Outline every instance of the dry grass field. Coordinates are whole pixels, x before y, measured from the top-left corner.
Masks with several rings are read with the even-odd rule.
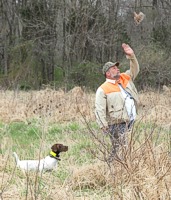
[[[113,161],[109,163],[106,159],[110,150],[110,143],[109,138],[101,133],[95,121],[94,113],[94,102],[95,94],[85,91],[78,87],[76,87],[66,93],[63,90],[55,91],[49,88],[39,91],[31,91],[27,92],[19,91],[0,91],[0,165],[0,199],[5,200],[91,200],[137,200],[141,199],[146,200],[154,200],[158,199],[163,200],[171,199],[171,90],[165,87],[162,92],[144,91],[139,94],[141,102],[137,120],[133,129],[129,134],[129,142],[128,149],[122,149],[122,159]],[[61,160],[58,164],[57,170],[40,174],[37,172],[31,172],[25,175],[18,169],[16,169],[14,159],[11,153],[15,150],[22,159],[35,159],[46,156],[50,149],[49,149],[55,142],[59,142],[69,146],[69,152],[61,154]]]

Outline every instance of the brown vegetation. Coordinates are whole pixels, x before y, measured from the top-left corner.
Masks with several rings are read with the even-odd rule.
[[[29,124],[29,120],[35,118],[40,118],[44,117],[48,118],[52,122],[62,122],[66,121],[79,120],[81,117],[81,112],[85,116],[89,118],[93,118],[93,95],[85,93],[80,87],[76,87],[69,91],[70,92],[65,92],[61,90],[56,91],[48,88],[44,90],[39,91],[23,92],[18,92],[14,93],[13,91],[1,91],[0,108],[0,117],[1,121],[6,122],[23,121]]]
[[[169,90],[160,92],[162,93],[151,91],[140,93],[141,106],[136,125],[130,135],[129,150],[123,149],[122,160],[115,159],[112,163],[102,162],[104,155],[102,151],[103,146],[94,138],[94,145],[88,150],[94,150],[94,155],[98,155],[90,165],[86,163],[82,166],[77,165],[71,157],[62,161],[61,167],[68,171],[69,175],[62,185],[60,181],[53,173],[49,174],[42,174],[41,179],[42,187],[47,196],[45,199],[91,200],[100,199],[106,200],[113,199],[120,200],[118,199],[128,200],[145,199],[150,200],[163,199],[170,199],[171,175],[171,166],[169,143],[170,137],[168,134],[168,139],[157,144],[157,138],[155,144],[153,139],[160,137],[166,138],[167,133],[160,131],[160,126],[166,130],[170,130],[171,124],[171,112],[170,114],[171,100]],[[94,121],[94,94],[85,92],[81,88],[77,87],[67,93],[61,90],[57,91],[47,89],[40,91],[34,91],[25,93],[21,92],[15,93],[7,91],[1,91],[0,110],[1,121],[8,123],[18,120],[28,122],[33,118],[38,118],[43,117],[51,122],[61,122],[83,120],[83,116],[87,119]],[[15,169],[14,164],[9,157],[9,153],[0,154],[0,176],[2,183],[3,200],[12,200],[26,199],[24,192],[27,183],[29,188],[33,193],[29,193],[28,199],[33,199],[34,190],[38,190],[39,187],[36,181],[36,174],[31,174],[26,178],[19,172]],[[4,151],[10,151],[9,146],[13,142],[4,137],[0,147]],[[138,126],[140,122],[145,122],[151,125],[150,130]],[[143,135],[136,135],[140,127]],[[41,195],[34,197],[34,199],[41,199]],[[89,194],[82,192],[86,190],[90,190]],[[102,143],[107,147],[109,143]],[[98,138],[102,135],[97,133]],[[70,141],[72,144],[74,141]]]
[[[95,120],[94,113],[94,94],[83,91],[80,87],[76,87],[68,92],[64,92],[63,90],[58,90],[58,91],[47,88],[47,89],[39,91],[22,92],[4,91],[0,91],[1,96],[0,103],[0,117],[1,121],[5,122],[22,121],[29,123],[30,119],[37,118],[46,117],[49,121],[54,122],[63,122],[75,120],[79,120],[82,118],[81,115],[93,121]],[[148,120],[153,121],[161,125],[166,126],[171,125],[171,109],[170,111],[171,103],[171,93],[169,88],[164,87],[163,91],[159,92],[149,91],[140,93],[140,99],[141,103],[139,111],[139,118],[143,118],[143,120]]]

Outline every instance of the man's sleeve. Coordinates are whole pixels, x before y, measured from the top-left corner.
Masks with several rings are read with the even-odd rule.
[[[127,54],[126,58],[130,60],[130,69],[125,72],[127,74],[131,76],[132,80],[134,80],[138,74],[139,72],[139,64],[135,55],[129,56]]]
[[[103,89],[99,87],[96,93],[95,104],[95,112],[96,120],[100,127],[100,128],[105,127],[109,126],[108,125],[106,118],[106,105],[107,107],[106,100],[106,95],[104,93]]]

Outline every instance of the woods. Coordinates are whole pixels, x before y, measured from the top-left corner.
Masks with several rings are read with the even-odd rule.
[[[170,54],[171,46],[171,0],[0,0],[0,123],[0,181],[0,199],[6,200],[41,199],[98,200],[121,199],[125,200],[150,199],[170,199],[171,195],[171,136],[171,58]],[[129,64],[121,47],[122,43],[128,43],[134,50],[140,66],[140,72],[134,81],[138,90],[140,102],[136,120],[132,129],[128,134],[128,145],[122,145],[119,157],[115,157],[113,161],[108,159],[111,153],[112,146],[109,133],[105,134],[97,124],[95,116],[95,92],[97,88],[106,79],[102,73],[102,67],[107,61],[120,62],[120,72],[128,70]],[[48,155],[52,145],[59,142],[68,146],[68,152],[61,156],[61,160],[55,170],[47,173],[24,173],[16,167],[16,163],[12,156],[12,152],[17,152],[22,160],[38,160]],[[134,19],[134,12],[138,13],[142,12],[145,16],[141,22]],[[122,112],[126,103],[117,109]]]
[[[171,84],[170,78],[171,74],[171,59],[170,55],[171,45],[171,0],[109,0],[104,1],[100,0],[36,0],[0,0],[0,81],[1,89],[39,89],[44,85],[50,85],[56,88],[64,88],[68,90],[77,85],[86,87],[95,90],[104,77],[101,73],[101,67],[105,62],[119,60],[122,64],[121,71],[126,69],[128,65],[120,45],[124,42],[130,44],[135,50],[141,69],[140,74],[137,79],[137,84],[140,89],[144,89],[147,87],[161,88],[162,86]],[[133,18],[133,12],[144,12],[145,17],[142,23],[136,25]]]

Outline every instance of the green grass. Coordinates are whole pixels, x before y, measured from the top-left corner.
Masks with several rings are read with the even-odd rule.
[[[59,179],[61,183],[65,183],[63,182],[69,177],[70,173],[67,168],[60,166],[59,165],[57,172],[53,173],[53,175]]]
[[[41,123],[35,121],[28,125],[22,122],[18,122],[7,124],[0,123],[0,127],[1,131],[0,133],[1,139],[4,137],[8,137],[12,139],[13,143],[12,150],[15,151],[20,148],[26,151],[31,155],[35,154],[34,153],[34,147],[39,148],[43,139],[45,139],[51,144],[55,142],[63,142],[67,143],[70,139],[69,150],[66,156],[68,158],[72,156],[76,163],[80,165],[86,163],[92,162],[93,157],[90,152],[90,151],[93,146],[92,136],[88,129],[85,125],[74,122],[71,122],[67,124],[52,124],[47,128],[43,128]],[[170,144],[171,131],[165,130],[156,124],[146,123],[141,122],[136,124],[133,130],[133,135],[135,142],[140,143],[148,137],[151,140],[153,140],[154,144],[157,145],[163,142]],[[95,123],[89,125],[93,131],[99,131]],[[0,149],[0,153],[2,154],[2,149]]]
[[[42,139],[42,138],[46,138],[46,140],[51,146],[53,142],[54,143],[58,142],[62,142],[69,146],[69,150],[67,154],[66,153],[66,158],[70,158],[72,156],[76,163],[81,165],[82,164],[89,162],[91,162],[93,156],[89,153],[87,153],[92,146],[92,142],[88,133],[88,132],[84,126],[74,122],[65,125],[59,124],[52,124],[48,129],[47,127],[47,132],[43,132],[42,130],[42,126],[38,123],[32,123],[28,125],[24,123],[20,122],[16,122],[7,125],[5,124],[1,124],[1,128],[6,131],[1,132],[1,138],[6,137],[8,137],[12,139],[13,143],[12,147],[12,151],[22,151],[23,154],[27,155],[27,158],[32,157],[35,153],[35,149],[39,149],[41,147]],[[67,144],[68,140],[70,140],[69,144]],[[2,154],[2,149],[1,152]]]
[[[156,146],[162,143],[169,143],[167,142],[171,139],[168,138],[171,138],[171,130],[166,129],[160,126],[155,123],[149,123],[151,122],[146,123],[140,122],[138,123],[136,123],[133,130],[134,140],[140,144],[144,140],[148,138],[153,142],[155,146]]]
[[[43,199],[48,199],[48,192],[52,185],[57,185],[65,187],[65,185],[70,184],[67,182],[72,176],[72,168],[78,168],[85,165],[93,164],[97,162],[97,158],[92,155],[91,150],[96,150],[97,154],[100,144],[94,144],[94,139],[91,134],[88,128],[85,124],[81,124],[76,122],[72,122],[65,124],[47,124],[40,121],[33,121],[30,125],[20,122],[18,122],[7,124],[0,123],[0,128],[1,129],[0,136],[0,142],[2,143],[1,152],[3,155],[7,152],[10,157],[12,155],[8,152],[17,151],[21,157],[28,158],[36,158],[40,150],[41,146],[43,142],[43,148],[44,154],[49,152],[50,144],[51,146],[54,142],[61,142],[69,146],[69,150],[65,153],[61,153],[61,160],[58,164],[58,170],[50,173],[47,173],[41,177],[38,177],[37,184],[35,186],[35,179],[29,180],[30,187],[39,187],[39,191],[36,192]],[[161,127],[154,124],[146,123],[136,123],[133,132],[133,138],[138,147],[139,143],[140,144],[151,134],[150,140],[152,140],[154,145],[164,143],[168,146],[171,132],[161,128]],[[104,197],[111,198],[113,193],[112,188],[108,185],[102,186],[98,185],[99,188],[91,189],[93,188],[85,187],[72,190],[75,197],[90,197],[90,199],[99,199]],[[18,178],[20,181],[25,180],[25,177],[17,168],[14,173],[17,180],[10,180],[8,184],[13,184],[17,183]],[[96,123],[92,123],[88,125],[90,129],[99,135],[99,137],[103,135],[100,131]],[[13,173],[13,169],[8,163],[6,168],[2,170],[6,173]],[[26,190],[26,186],[25,184],[21,191],[21,195],[23,198],[27,196]],[[5,145],[5,137],[8,142],[9,140],[11,146]],[[106,136],[105,139],[110,144],[109,136]],[[47,182],[51,179],[51,183]],[[8,147],[10,149],[5,149]],[[86,183],[87,185],[90,183]]]

